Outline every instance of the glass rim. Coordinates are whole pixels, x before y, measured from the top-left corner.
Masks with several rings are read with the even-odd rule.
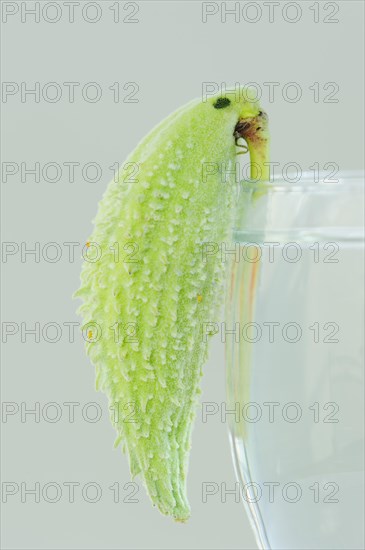
[[[251,191],[265,190],[265,192],[302,192],[309,193],[347,192],[350,190],[364,190],[365,173],[364,170],[347,170],[337,172],[332,179],[328,172],[320,171],[317,174],[317,180],[315,180],[315,173],[312,171],[303,172],[300,176],[298,181],[288,181],[281,176],[274,176],[271,180],[263,181],[244,179],[239,181],[239,190],[243,192]]]

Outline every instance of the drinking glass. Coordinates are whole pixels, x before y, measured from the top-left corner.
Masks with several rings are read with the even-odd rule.
[[[230,442],[236,473],[242,496],[259,547],[265,549],[364,549],[364,211],[364,173],[341,173],[335,181],[306,174],[295,184],[276,179],[271,183],[241,182],[233,242],[226,256],[230,264],[226,300],[226,376]]]

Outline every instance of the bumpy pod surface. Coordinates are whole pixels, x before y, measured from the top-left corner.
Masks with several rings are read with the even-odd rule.
[[[243,92],[241,101],[231,101],[221,97],[211,98],[205,102],[196,100],[172,114],[144,139],[126,161],[135,165],[135,176],[127,179],[122,169],[117,180],[110,183],[100,203],[89,245],[101,251],[96,261],[84,261],[80,288],[75,294],[84,300],[80,310],[90,336],[87,351],[96,369],[97,387],[105,392],[114,411],[117,404],[119,415],[113,414],[112,420],[128,456],[132,475],[141,474],[152,502],[163,512],[182,522],[189,517],[190,511],[186,496],[186,480],[192,428],[196,406],[202,367],[207,357],[207,342],[202,333],[203,323],[216,321],[221,302],[225,268],[220,255],[205,256],[207,243],[221,243],[230,238],[236,192],[235,169],[236,159],[235,128],[241,120],[254,120],[261,112],[257,104],[248,100]],[[97,324],[102,332],[94,339],[92,329]],[[122,413],[132,409],[132,416]]]

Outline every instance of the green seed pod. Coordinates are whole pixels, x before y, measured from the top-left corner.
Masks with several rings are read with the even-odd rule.
[[[119,405],[119,415],[112,419],[129,459],[131,475],[141,474],[152,501],[162,513],[172,515],[176,520],[184,521],[191,515],[186,496],[186,480],[192,427],[194,419],[202,367],[207,357],[207,343],[202,335],[202,323],[216,321],[222,300],[225,265],[218,254],[205,257],[204,244],[225,242],[230,238],[237,187],[234,171],[236,163],[236,142],[239,137],[246,138],[252,161],[264,168],[263,163],[267,158],[267,119],[256,102],[250,100],[246,91],[242,90],[240,102],[217,96],[204,101],[196,100],[181,108],[156,127],[137,147],[125,162],[136,163],[136,177],[123,182],[125,172],[121,171],[118,180],[110,183],[100,203],[90,243],[96,243],[101,253],[97,261],[84,261],[81,277],[81,287],[75,294],[84,300],[80,310],[86,325],[97,322],[102,331],[101,337],[87,343],[87,351],[96,369],[97,387],[105,392],[112,406]],[[120,412],[131,406],[135,413],[130,421]],[[120,256],[116,259],[115,242],[119,245]],[[127,325],[132,331],[113,330]]]

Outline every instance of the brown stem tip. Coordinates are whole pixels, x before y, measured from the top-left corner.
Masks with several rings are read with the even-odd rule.
[[[268,116],[264,111],[260,111],[255,117],[247,118],[239,120],[235,127],[234,134],[233,134],[236,139],[240,138],[244,138],[247,142],[253,145],[262,142],[268,141]]]

